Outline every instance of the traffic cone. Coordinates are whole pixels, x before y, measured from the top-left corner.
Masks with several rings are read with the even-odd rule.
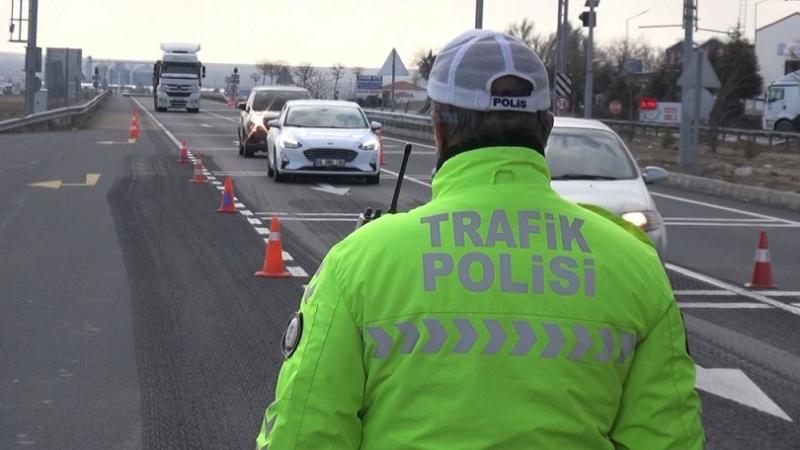
[[[128,140],[130,141],[134,141],[139,138],[140,132],[139,134],[139,129],[138,124],[133,121],[135,120],[132,116],[131,123],[129,129],[129,133]]]
[[[207,183],[207,180],[203,172],[204,168],[203,165],[202,160],[199,159],[195,162],[193,176],[189,181],[193,183]]]
[[[179,157],[177,161],[180,164],[190,164],[191,162],[188,155],[188,148],[186,142],[187,141],[181,141],[181,147]]]
[[[385,159],[385,153],[384,151],[382,131],[380,129],[375,132],[379,142],[380,160],[380,166],[382,166],[386,164]]]
[[[140,127],[139,121],[138,118],[138,114],[136,110],[133,110],[132,113],[132,125],[133,123],[138,130]]]
[[[772,289],[778,287],[774,284],[771,263],[766,232],[760,232],[758,247],[755,254],[753,275],[751,281],[745,284],[745,287],[759,289]]]
[[[261,271],[255,273],[256,277],[277,278],[292,277],[291,273],[286,271],[283,260],[279,218],[273,217],[271,222],[269,240],[266,246],[266,250],[263,267]]]
[[[225,178],[223,195],[221,201],[219,209],[217,211],[220,213],[236,213],[237,211],[234,202],[234,189],[232,180],[233,179],[229,176]]]

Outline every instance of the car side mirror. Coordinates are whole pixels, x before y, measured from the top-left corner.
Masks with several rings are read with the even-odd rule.
[[[246,104],[247,103],[241,102],[237,105],[238,109],[239,109],[243,111],[247,111]]]
[[[273,119],[268,122],[269,129],[270,128],[274,128],[279,129],[280,127],[280,123],[279,119]]]
[[[644,170],[642,175],[643,179],[646,184],[659,184],[665,182],[669,177],[669,173],[664,169],[660,167],[648,166]]]
[[[370,127],[372,131],[378,131],[382,129],[382,124],[378,122],[374,121],[373,120],[370,124]]]

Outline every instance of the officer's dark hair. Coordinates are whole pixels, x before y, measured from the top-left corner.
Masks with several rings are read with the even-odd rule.
[[[437,167],[441,167],[444,161],[457,154],[479,148],[501,146],[513,146],[530,148],[542,154],[549,134],[549,129],[545,115],[550,113],[542,110],[536,113],[512,111],[476,111],[431,101],[432,120],[440,125],[438,130],[445,143],[440,155]],[[512,97],[529,97],[533,90],[533,86],[529,81],[513,76],[504,76],[494,81],[491,92],[493,96]]]

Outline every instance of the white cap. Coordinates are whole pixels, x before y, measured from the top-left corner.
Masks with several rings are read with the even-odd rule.
[[[437,102],[471,110],[484,111],[506,110],[532,113],[550,109],[550,97],[548,76],[545,67],[538,56],[521,40],[505,34],[486,30],[471,30],[460,35],[445,46],[438,54],[431,70],[427,87],[428,97]],[[529,97],[512,97],[492,96],[491,91],[493,81],[505,76],[514,76],[531,82],[534,88]]]

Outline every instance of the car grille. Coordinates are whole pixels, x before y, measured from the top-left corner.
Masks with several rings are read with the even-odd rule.
[[[166,91],[167,95],[173,97],[186,97],[190,96],[190,92],[182,92]]]
[[[355,151],[347,149],[308,149],[303,152],[305,156],[308,160],[313,161],[320,159],[340,159],[349,162],[353,161],[356,157],[358,153]]]

